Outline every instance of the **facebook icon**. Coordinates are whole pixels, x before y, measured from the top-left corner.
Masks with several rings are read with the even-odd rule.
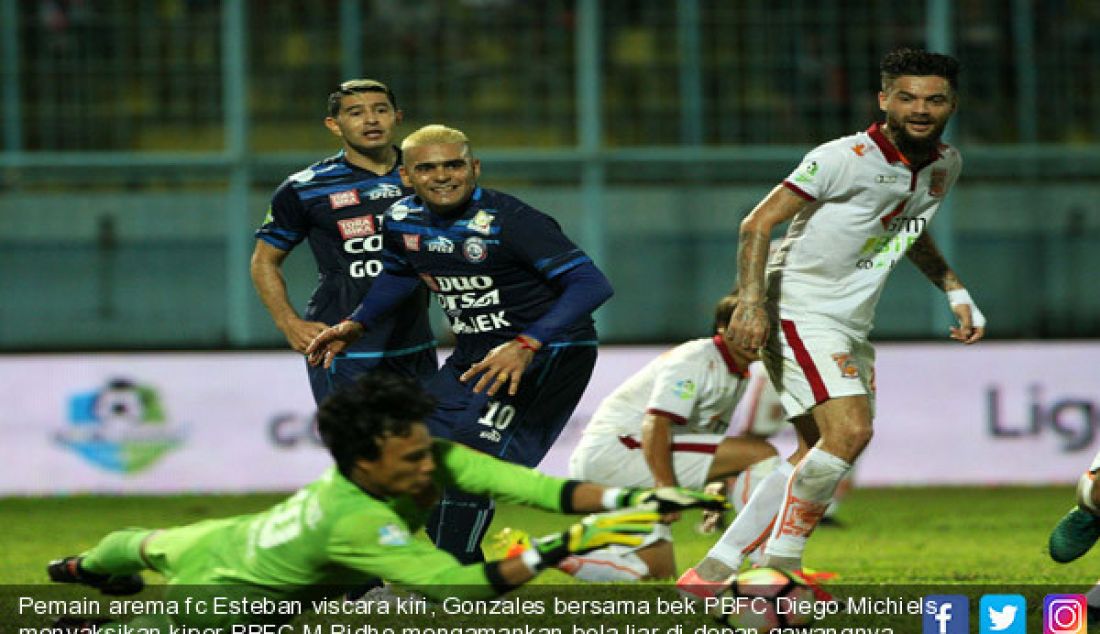
[[[961,595],[929,595],[923,598],[922,621],[922,634],[969,634],[969,620],[968,597]]]

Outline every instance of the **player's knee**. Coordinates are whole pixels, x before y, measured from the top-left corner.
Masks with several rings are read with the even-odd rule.
[[[873,435],[873,430],[870,424],[857,421],[848,421],[843,424],[832,427],[822,433],[822,442],[820,446],[829,452],[851,462],[860,454],[869,443]]]
[[[848,438],[851,445],[855,448],[861,450],[869,444],[873,436],[874,432],[872,426],[868,423],[859,423],[851,426],[851,428],[848,432]]]

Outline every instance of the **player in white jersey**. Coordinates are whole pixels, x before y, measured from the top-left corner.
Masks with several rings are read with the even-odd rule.
[[[800,569],[806,541],[819,522],[837,486],[871,438],[874,388],[873,349],[867,341],[876,304],[889,273],[904,254],[945,294],[959,325],[951,329],[951,338],[971,345],[983,337],[985,320],[925,229],[960,174],[961,160],[957,151],[939,140],[957,104],[958,61],[953,58],[920,50],[898,49],[883,57],[878,102],[886,120],[863,132],[830,142],[811,151],[797,169],[765,198],[741,223],[738,259],[739,302],[725,336],[749,350],[763,346],[762,358],[791,420],[812,449],[784,463],[759,485],[746,507],[700,564],[686,573],[678,583],[682,591],[700,597],[716,590],[741,565],[746,551],[766,538],[765,563],[785,569]],[[790,220],[785,241],[764,271],[772,228]]]
[[[570,475],[614,486],[685,486],[701,489],[707,481],[728,478],[758,463],[778,462],[775,449],[763,439],[725,436],[726,427],[748,380],[747,367],[757,355],[726,342],[721,335],[737,301],[733,295],[724,297],[716,306],[715,336],[688,341],[657,357],[628,379],[601,402],[570,459]],[[606,549],[564,561],[560,568],[584,580],[614,581],[669,577],[675,575],[675,563],[668,524],[661,524],[644,546],[638,549]]]

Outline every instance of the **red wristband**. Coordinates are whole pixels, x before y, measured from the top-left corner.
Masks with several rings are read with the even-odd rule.
[[[532,344],[532,340],[527,337],[523,335],[518,335],[514,340],[519,343],[522,349],[530,350],[534,352],[537,352],[539,348]]]

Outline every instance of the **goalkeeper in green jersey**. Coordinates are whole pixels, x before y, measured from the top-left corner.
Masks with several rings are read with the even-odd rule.
[[[308,611],[312,601],[342,595],[346,590],[377,578],[411,588],[428,597],[491,598],[518,586],[569,556],[611,544],[638,545],[661,515],[695,507],[722,508],[725,498],[673,487],[657,489],[611,488],[548,476],[430,436],[424,419],[436,405],[413,380],[376,372],[326,398],[318,412],[318,431],[336,464],[315,481],[267,511],[160,530],[128,529],[112,532],[86,553],[53,561],[47,568],[52,581],[90,585],[108,594],[132,594],[142,590],[141,570],[155,570],[166,577],[166,602],[208,606],[235,598],[281,606],[300,604]],[[425,540],[413,538],[446,487],[562,513],[612,512],[590,516],[559,533],[535,540],[521,555],[500,561],[463,565]],[[224,626],[242,623],[286,623],[294,614],[215,614],[208,612],[136,618],[127,627]],[[69,617],[56,623],[76,630],[96,624],[102,634],[110,634],[115,626]]]

